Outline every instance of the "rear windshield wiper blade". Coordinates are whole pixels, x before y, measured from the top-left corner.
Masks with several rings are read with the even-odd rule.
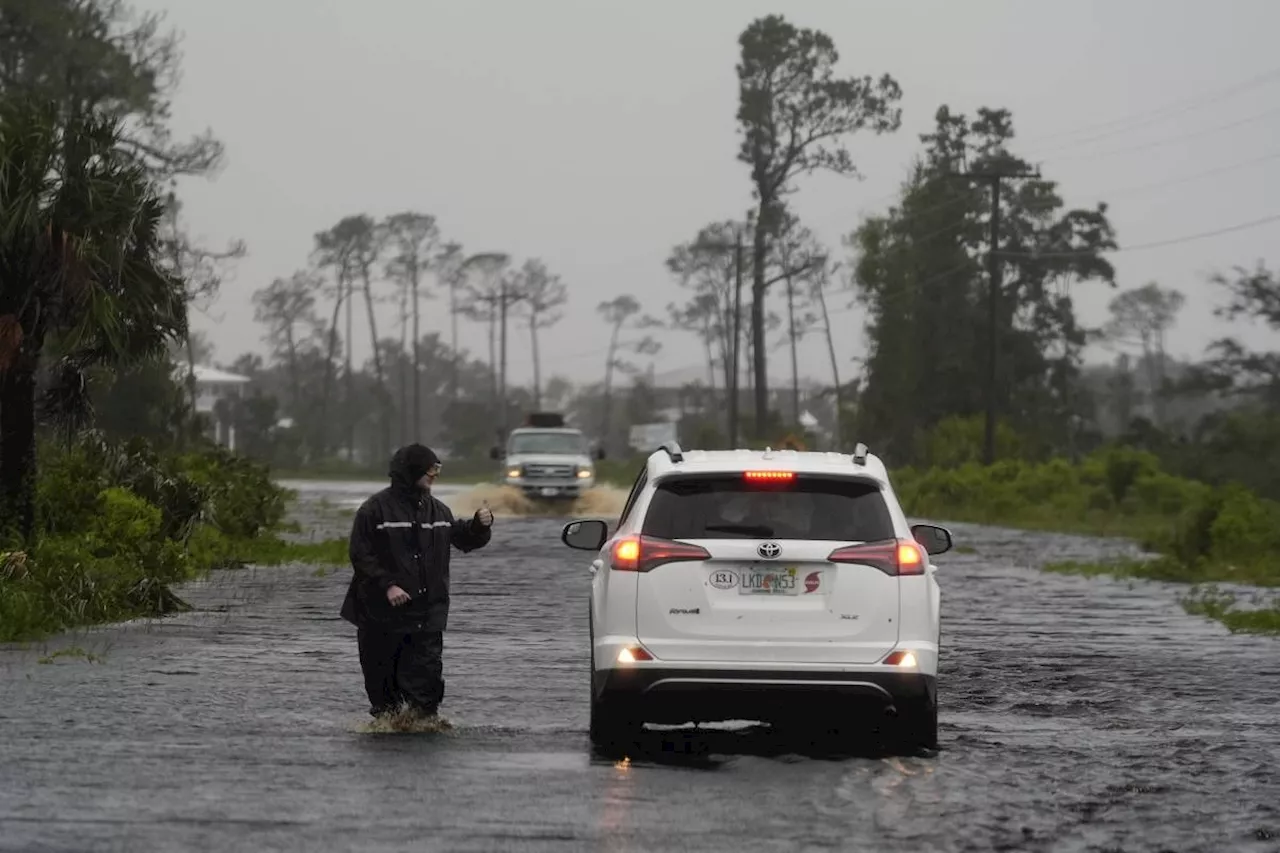
[[[773,528],[762,525],[742,525],[728,524],[726,525],[707,525],[704,529],[708,532],[736,533],[748,536],[763,538],[773,537]]]

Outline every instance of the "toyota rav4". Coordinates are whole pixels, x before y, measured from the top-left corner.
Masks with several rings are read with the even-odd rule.
[[[951,549],[951,534],[941,526],[908,523],[881,461],[859,444],[853,454],[782,451],[689,451],[670,443],[651,455],[636,480],[612,534],[604,519],[575,520],[563,527],[562,542],[572,548],[595,552],[590,609],[590,732],[593,743],[617,745],[638,734],[643,725],[737,720],[803,726],[826,720],[847,735],[861,734],[858,711],[868,711],[891,742],[907,749],[936,748],[940,592],[930,557]]]

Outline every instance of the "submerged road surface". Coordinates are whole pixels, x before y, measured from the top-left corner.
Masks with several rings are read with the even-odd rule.
[[[1173,587],[1041,574],[1034,564],[1120,548],[1077,538],[956,526],[961,551],[942,560],[944,654],[940,679],[942,751],[931,758],[839,758],[797,754],[759,732],[661,733],[628,762],[593,756],[587,742],[586,560],[559,545],[559,520],[500,517],[490,549],[456,559],[451,630],[446,637],[447,713],[457,729],[440,735],[369,734],[352,629],[336,615],[350,572],[301,567],[223,573],[183,590],[198,611],[173,618],[72,634],[35,648],[0,647],[0,850],[325,850],[912,851],[1280,851],[1280,642],[1230,634],[1214,623],[1182,613]],[[339,533],[362,490],[334,490],[312,518]],[[73,646],[95,658],[49,654]]]

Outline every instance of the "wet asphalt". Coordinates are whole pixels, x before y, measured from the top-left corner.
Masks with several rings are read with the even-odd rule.
[[[1181,610],[1176,586],[1041,574],[1036,564],[1127,550],[1123,543],[952,525],[960,550],[941,559],[944,647],[940,676],[940,752],[928,756],[835,755],[771,739],[767,731],[655,732],[629,759],[594,754],[587,743],[587,560],[557,542],[561,520],[500,517],[490,549],[456,558],[450,630],[446,636],[446,714],[457,728],[442,734],[368,734],[353,629],[336,615],[350,573],[300,566],[221,573],[181,590],[196,611],[167,619],[76,632],[26,648],[0,646],[0,851],[286,850],[789,851],[1280,851],[1280,640],[1239,635]],[[308,522],[341,534],[358,486],[311,487]],[[67,648],[81,648],[97,659],[48,655]]]

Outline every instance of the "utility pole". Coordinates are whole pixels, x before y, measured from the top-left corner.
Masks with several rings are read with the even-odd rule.
[[[507,358],[507,325],[508,303],[508,279],[503,275],[499,288],[500,355],[499,384],[500,410],[500,421],[504,434],[508,428],[508,404],[506,382]]]
[[[731,362],[731,387],[729,391],[729,449],[737,449],[739,426],[739,360],[741,329],[741,295],[743,283],[743,258],[744,250],[742,229],[739,225],[736,229],[735,254],[735,286],[732,331]]]
[[[984,464],[989,466],[995,463],[996,411],[997,407],[998,341],[999,300],[1002,290],[1002,271],[999,258],[999,242],[1001,218],[1000,198],[1003,179],[1040,178],[1039,172],[1013,171],[1002,171],[998,168],[988,171],[959,173],[956,177],[966,177],[989,185],[991,189],[991,207],[988,261],[989,284],[988,295],[988,333],[987,372],[985,394],[984,446],[983,451]]]
[[[456,406],[459,395],[459,366],[458,343],[458,317],[457,296],[458,282],[456,273],[451,276],[449,283],[451,326],[451,353],[450,357],[451,369],[451,381],[450,386],[451,402]]]

